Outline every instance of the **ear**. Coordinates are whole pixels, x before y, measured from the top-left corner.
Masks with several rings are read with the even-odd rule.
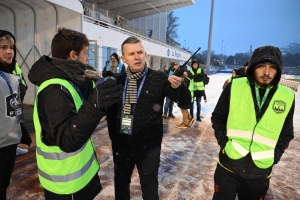
[[[77,56],[75,51],[73,49],[69,54],[69,58],[68,56],[67,60],[77,60],[78,56]]]
[[[127,65],[125,57],[122,55],[121,58],[124,64],[125,62]]]

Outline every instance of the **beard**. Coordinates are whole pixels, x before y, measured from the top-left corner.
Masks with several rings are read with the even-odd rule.
[[[111,66],[116,67],[117,67],[118,63],[116,62],[111,62]]]

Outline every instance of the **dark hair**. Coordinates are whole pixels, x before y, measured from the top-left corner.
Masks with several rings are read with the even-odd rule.
[[[114,57],[117,61],[119,64],[120,62],[119,57],[117,53],[114,52],[110,57]]]
[[[74,50],[76,53],[76,55],[79,55],[80,51],[82,50],[84,46],[89,46],[89,41],[85,34],[78,32],[74,30],[63,28],[58,28],[58,32],[54,37],[51,44],[52,56],[55,57],[63,59],[67,59],[68,58],[71,51]]]
[[[0,36],[0,42],[5,41],[11,43],[12,45],[16,45],[14,43],[14,38],[10,35],[3,35],[5,36]]]
[[[142,43],[142,41],[136,37],[134,36],[130,36],[132,37],[129,37],[122,43],[121,48],[122,54],[123,56],[124,45],[127,44],[133,44]]]
[[[11,32],[4,30],[0,30],[0,42],[6,41],[7,42],[11,43],[13,46],[14,54],[13,58],[12,63],[7,66],[6,65],[6,69],[10,72],[11,72],[15,69],[16,57],[16,41],[14,36]],[[0,65],[2,65],[1,62]]]

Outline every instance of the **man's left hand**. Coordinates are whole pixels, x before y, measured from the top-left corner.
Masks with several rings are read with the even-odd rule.
[[[170,75],[168,79],[171,84],[172,88],[176,89],[177,88],[180,86],[183,78],[181,77],[177,77],[179,76],[172,75],[171,77]]]

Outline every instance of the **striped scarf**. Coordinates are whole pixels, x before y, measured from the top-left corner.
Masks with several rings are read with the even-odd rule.
[[[125,105],[124,109],[124,113],[129,115],[131,112],[131,104],[137,104],[137,81],[145,76],[146,72],[146,67],[141,71],[136,73],[132,73],[129,68],[128,66],[126,72],[128,78],[128,82],[126,90]]]

